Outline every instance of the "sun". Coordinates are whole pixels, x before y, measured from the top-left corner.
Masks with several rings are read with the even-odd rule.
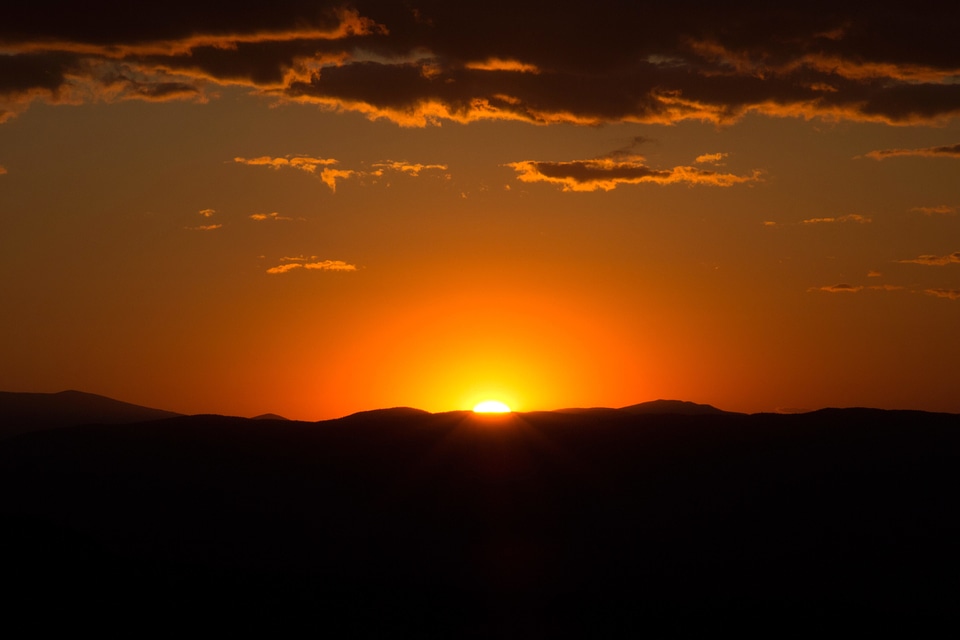
[[[505,403],[495,400],[487,400],[476,404],[473,408],[473,412],[478,413],[510,413],[511,409]]]

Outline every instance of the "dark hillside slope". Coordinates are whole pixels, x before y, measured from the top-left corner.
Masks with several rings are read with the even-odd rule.
[[[471,637],[607,637],[647,630],[682,636],[722,627],[763,630],[773,637],[800,636],[830,624],[849,624],[860,631],[885,629],[898,620],[917,624],[955,615],[960,567],[956,489],[960,484],[960,415],[839,409],[803,415],[634,415],[620,411],[584,414],[543,413],[485,417],[463,412],[433,415],[401,410],[369,413],[316,424],[197,416],[129,426],[92,426],[23,435],[0,444],[0,482],[7,488],[0,507],[6,548],[16,560],[7,571],[23,601],[76,605],[80,615],[103,606],[173,626],[200,613],[219,628],[246,628],[262,613],[268,625],[307,619],[317,631],[387,633],[410,629]]]
[[[64,391],[57,393],[28,393],[0,392],[0,439],[31,431],[87,424],[126,424],[179,416],[178,413],[145,407],[115,400],[102,396],[76,391]]]

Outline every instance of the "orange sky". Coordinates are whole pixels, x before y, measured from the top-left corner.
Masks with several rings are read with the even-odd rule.
[[[861,405],[960,412],[953,370],[960,357],[960,57],[944,10],[868,15],[812,4],[690,12],[615,2],[591,3],[590,11],[545,14],[533,3],[428,3],[278,3],[267,12],[210,13],[178,1],[147,17],[120,8],[51,12],[39,5],[17,9],[0,31],[0,389],[12,391],[82,390],[179,412],[251,415],[268,412],[312,420],[401,404],[436,411],[465,408],[491,396],[521,410],[625,405],[657,398],[679,398],[747,412]]]

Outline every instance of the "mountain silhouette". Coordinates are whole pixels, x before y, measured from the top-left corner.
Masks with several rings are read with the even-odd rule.
[[[0,439],[36,430],[92,424],[129,424],[178,416],[183,414],[140,406],[89,393],[69,390],[56,393],[30,393],[0,392]]]
[[[56,608],[58,616],[29,618],[69,626],[88,615],[99,625],[148,625],[159,634],[199,623],[224,631],[263,630],[304,624],[329,634],[353,637],[405,633],[450,637],[688,637],[720,628],[750,629],[779,637],[804,637],[823,627],[881,631],[904,622],[915,632],[955,616],[960,570],[960,521],[955,494],[960,482],[960,415],[838,408],[805,414],[651,413],[620,410],[518,413],[492,418],[466,411],[433,414],[399,407],[314,423],[213,416],[185,416],[125,425],[95,424],[27,433],[0,442],[0,486],[10,488],[0,501],[0,544],[7,552],[5,580],[16,587],[6,609],[17,615],[38,606]]]
[[[707,404],[699,404],[687,401],[658,399],[658,400],[622,407],[620,411],[633,414],[654,414],[699,415],[717,415],[729,413]]]

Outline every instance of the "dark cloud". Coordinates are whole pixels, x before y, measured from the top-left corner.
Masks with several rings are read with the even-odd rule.
[[[743,176],[706,170],[690,166],[680,166],[669,169],[654,169],[646,165],[643,157],[613,159],[608,157],[590,160],[558,162],[526,161],[515,162],[507,165],[517,172],[517,178],[524,182],[546,182],[561,186],[564,191],[608,191],[625,184],[655,183],[661,185],[683,183],[689,185],[730,186],[741,183],[756,181],[760,179],[759,171]]]
[[[754,112],[768,115],[878,121],[897,124],[936,122],[960,114],[960,52],[955,45],[955,10],[946,3],[912,3],[899,9],[871,10],[825,2],[748,2],[699,7],[604,0],[549,10],[534,2],[420,0],[414,4],[383,0],[235,3],[226,9],[182,0],[148,5],[98,0],[86,3],[24,2],[4,13],[0,33],[0,117],[10,117],[35,100],[202,98],[204,83],[240,83],[277,98],[309,102],[414,126],[445,120],[516,119],[540,123],[565,122],[588,124],[612,121],[669,122],[692,119],[724,123]],[[119,91],[96,72],[108,63],[125,67],[130,81]]]
[[[960,263],[960,250],[944,256],[930,255],[922,255],[916,258],[910,259],[899,260],[900,263],[917,264],[932,266],[945,266],[949,264],[956,264]]]
[[[899,148],[869,151],[865,156],[873,159],[880,160],[892,157],[903,156],[935,157],[960,158],[960,143],[952,145],[926,148],[915,148],[911,149],[903,148]]]
[[[952,300],[960,300],[960,289],[951,289],[938,288],[934,289],[929,289],[925,290],[925,293],[939,297],[946,298]]]

